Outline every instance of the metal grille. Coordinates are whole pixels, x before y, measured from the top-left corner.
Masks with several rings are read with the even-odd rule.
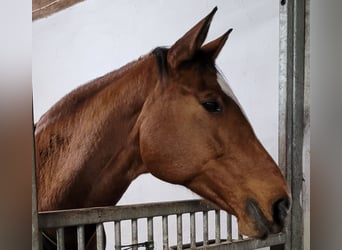
[[[115,250],[145,248],[146,249],[155,249],[154,244],[155,240],[154,223],[156,220],[161,218],[162,244],[163,249],[177,250],[184,249],[254,249],[267,246],[278,245],[285,243],[285,235],[281,233],[276,235],[272,235],[265,241],[243,238],[237,231],[234,235],[232,228],[232,216],[201,200],[189,200],[186,201],[155,203],[136,205],[105,207],[82,209],[64,210],[39,213],[39,227],[41,230],[49,228],[56,228],[57,245],[58,249],[64,250],[64,227],[76,226],[77,230],[78,250],[85,249],[84,234],[84,226],[90,224],[96,224],[97,250],[104,250],[104,237],[103,222],[110,222],[114,224]],[[130,244],[121,244],[121,221],[129,221],[131,226],[131,240]],[[190,239],[185,239],[183,232],[183,224],[186,216],[189,221],[189,225]],[[169,231],[176,231],[176,245],[170,244]],[[138,231],[146,231],[147,241],[139,241],[138,235]],[[145,228],[138,228],[138,220],[145,220],[147,223]],[[175,228],[170,228],[170,221],[174,215],[176,218]],[[212,229],[209,224],[209,216],[214,217]],[[196,237],[196,231],[203,233],[199,241]],[[214,238],[210,237],[209,231],[213,232]],[[201,217],[201,221],[197,220]]]

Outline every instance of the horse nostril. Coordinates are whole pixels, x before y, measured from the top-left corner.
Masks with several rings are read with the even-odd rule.
[[[288,213],[290,205],[289,199],[287,198],[281,198],[274,202],[272,208],[273,212],[273,216],[274,222],[278,224],[279,225],[283,226],[284,222],[285,219]]]

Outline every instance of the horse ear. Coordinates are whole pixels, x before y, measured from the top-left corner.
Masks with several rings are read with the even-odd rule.
[[[213,61],[216,59],[220,52],[227,40],[229,36],[229,35],[232,31],[232,29],[229,29],[227,32],[220,37],[208,43],[201,48],[201,50],[205,52]]]
[[[172,68],[176,68],[180,63],[191,59],[195,53],[202,45],[207,35],[211,21],[214,15],[217,10],[216,6],[209,14],[192,28],[172,46],[171,47],[168,52],[167,59],[168,62]]]

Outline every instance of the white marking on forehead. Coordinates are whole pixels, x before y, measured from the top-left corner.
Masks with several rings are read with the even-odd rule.
[[[225,94],[231,98],[240,106],[241,106],[240,104],[227,81],[222,73],[218,71],[217,74],[217,80],[222,90]]]
[[[218,83],[220,86],[223,92],[235,102],[239,107],[245,117],[248,121],[249,122],[248,118],[245,112],[237,98],[233,92],[233,91],[230,86],[228,82],[222,72],[221,72],[219,68],[217,68],[217,79]]]

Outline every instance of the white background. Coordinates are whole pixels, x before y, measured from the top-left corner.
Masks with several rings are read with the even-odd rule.
[[[211,40],[221,35],[230,28],[234,29],[229,39],[216,62],[224,73],[245,111],[257,135],[272,157],[277,161],[278,139],[278,32],[279,2],[273,0],[245,1],[228,1],[190,0],[186,1],[140,0],[121,1],[105,0],[88,0],[49,17],[33,22],[33,39],[32,68],[34,107],[34,117],[35,121],[58,100],[74,88],[121,66],[149,52],[157,46],[170,46],[190,28],[211,11],[215,5],[219,8],[213,20],[207,40]],[[129,204],[156,201],[191,199],[198,197],[184,188],[160,181],[150,175],[144,175],[135,180],[118,204]],[[112,247],[112,241],[108,238],[108,247]]]

